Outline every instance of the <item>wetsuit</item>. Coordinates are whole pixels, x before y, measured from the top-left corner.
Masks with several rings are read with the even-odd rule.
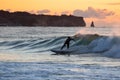
[[[63,49],[66,45],[68,50],[70,42],[72,40],[74,39],[72,39],[69,37],[68,37],[65,42],[63,46],[60,48]]]

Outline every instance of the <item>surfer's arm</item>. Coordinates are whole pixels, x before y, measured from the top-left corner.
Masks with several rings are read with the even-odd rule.
[[[75,38],[75,36],[71,36],[71,40],[76,41]]]
[[[75,41],[76,40],[72,38],[71,40]]]

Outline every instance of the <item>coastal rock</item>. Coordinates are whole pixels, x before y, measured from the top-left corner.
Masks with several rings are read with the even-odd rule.
[[[51,26],[55,27],[59,26],[64,27],[76,26],[85,27],[86,25],[85,21],[84,21],[83,17],[77,17],[72,15],[66,16],[68,15],[63,15],[59,16],[55,15],[41,15],[31,14],[27,12],[11,12],[0,10],[0,26]]]

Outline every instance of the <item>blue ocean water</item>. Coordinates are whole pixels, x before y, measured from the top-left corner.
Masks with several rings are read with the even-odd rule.
[[[120,80],[120,33],[119,35],[120,28],[113,28],[109,27],[99,28],[92,28],[70,27],[24,27],[20,26],[22,27],[0,27],[0,80]],[[71,56],[65,55],[51,55],[55,53],[50,50],[55,49],[60,49],[64,42],[67,36],[72,36],[75,40],[76,41],[71,41],[70,48],[68,49],[64,48],[64,50],[70,51]]]

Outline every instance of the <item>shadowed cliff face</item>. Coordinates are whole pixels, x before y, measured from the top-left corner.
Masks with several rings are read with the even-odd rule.
[[[70,15],[71,16],[63,15],[59,16],[53,15],[55,16],[47,15],[38,15],[32,14],[25,12],[19,12],[9,13],[11,12],[1,10],[0,13],[0,25],[3,26],[62,26],[60,27],[64,26],[62,27],[67,26],[65,27],[74,26],[79,26],[83,27],[87,25],[86,24],[84,20],[83,21],[83,17],[77,17]]]

